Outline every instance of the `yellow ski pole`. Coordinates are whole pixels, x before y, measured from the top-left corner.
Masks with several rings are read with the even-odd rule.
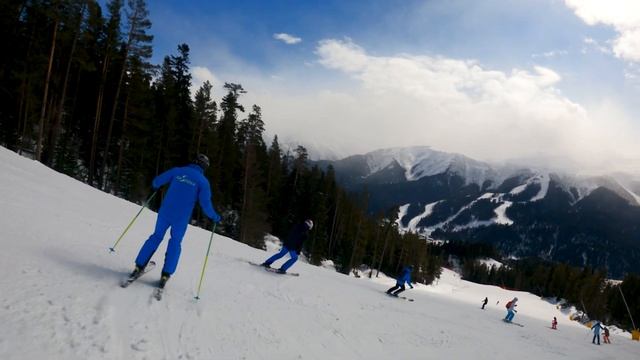
[[[202,269],[196,296],[195,297],[196,300],[199,300],[201,298],[199,297],[200,293],[202,284],[207,263],[209,255],[212,242],[213,235],[215,231],[217,223],[214,222],[213,229],[212,229],[210,238],[207,251]]]
[[[124,230],[123,232],[118,238],[112,247],[109,248],[110,252],[115,252],[115,249],[118,244],[133,224],[140,214],[148,205],[156,194],[157,190],[153,192],[153,193],[143,205],[139,211],[127,226]]]

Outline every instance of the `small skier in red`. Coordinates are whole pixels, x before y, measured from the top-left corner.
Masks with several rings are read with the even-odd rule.
[[[555,330],[557,330],[557,322],[558,324],[556,317],[554,317],[552,321],[552,326],[551,328]]]

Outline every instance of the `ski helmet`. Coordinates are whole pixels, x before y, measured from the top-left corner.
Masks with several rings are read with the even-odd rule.
[[[310,231],[313,227],[313,225],[314,225],[312,220],[310,219],[308,219],[304,222]]]
[[[202,154],[198,154],[195,160],[194,161],[195,164],[199,165],[202,169],[206,169],[209,167],[210,163],[209,159],[206,155]]]

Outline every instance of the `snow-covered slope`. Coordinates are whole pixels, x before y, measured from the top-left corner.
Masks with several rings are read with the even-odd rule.
[[[468,158],[462,155],[437,151],[427,147],[411,147],[393,148],[377,150],[364,155],[368,166],[369,174],[374,174],[386,168],[394,162],[397,162],[405,171],[405,178],[409,181],[414,181],[426,176],[430,176],[443,173],[447,171],[452,171],[462,176],[469,183],[473,183],[481,185],[487,180],[495,181],[499,178],[503,177],[493,168],[488,164]]]
[[[569,321],[557,308],[531,295],[468,283],[447,271],[435,286],[419,286],[406,292],[415,302],[390,298],[382,292],[394,282],[388,278],[369,279],[348,277],[327,269],[300,263],[293,268],[302,276],[292,277],[272,274],[248,264],[246,260],[261,261],[269,254],[221,236],[215,236],[200,302],[193,300],[210,232],[190,227],[183,242],[182,259],[162,302],[151,299],[152,286],[159,276],[158,268],[127,289],[121,289],[117,283],[130,270],[136,251],[152,229],[155,218],[153,213],[145,210],[113,255],[107,249],[140,207],[100,192],[0,147],[0,304],[0,359],[358,359],[605,359],[638,359],[640,344],[616,335],[609,346],[592,346],[587,328]],[[502,323],[504,302],[516,294],[521,299],[516,319],[524,328]],[[560,323],[558,331],[549,330],[550,318],[557,316]],[[487,311],[478,309],[484,296],[490,297]],[[154,259],[162,264],[164,245]]]

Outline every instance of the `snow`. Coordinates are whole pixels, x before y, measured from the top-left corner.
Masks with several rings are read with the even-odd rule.
[[[499,268],[503,266],[504,265],[500,262],[492,258],[483,258],[478,260],[479,263],[485,265],[490,268],[490,267],[495,266],[495,268]]]
[[[500,205],[495,209],[494,208],[494,212],[496,215],[496,219],[495,217],[494,221],[496,224],[507,225],[511,225],[514,223],[513,220],[509,219],[507,215],[506,216],[506,211],[512,204],[512,202],[508,201],[504,201],[504,203]]]
[[[404,293],[416,301],[408,302],[386,296],[383,291],[395,283],[391,278],[349,277],[328,269],[299,262],[293,268],[301,277],[280,276],[246,263],[262,261],[275,250],[266,251],[255,249],[219,235],[214,236],[200,301],[193,301],[210,233],[190,226],[183,241],[181,262],[160,303],[151,298],[153,286],[159,277],[161,265],[124,290],[117,284],[131,269],[136,252],[152,230],[156,215],[145,209],[112,255],[107,250],[138,210],[139,206],[101,192],[0,147],[0,317],[0,359],[322,359],[520,359],[638,359],[640,344],[624,336],[612,336],[612,345],[592,346],[588,329],[574,322],[554,306],[530,294],[470,283],[447,270],[434,286],[419,285]],[[523,328],[503,323],[500,319],[505,315],[504,303],[515,295],[520,299],[515,321],[524,324]],[[553,315],[558,317],[559,331],[553,331],[548,328]],[[153,259],[160,265],[163,261],[165,242]],[[490,301],[486,311],[480,310],[480,302],[487,295]]]
[[[416,232],[418,223],[423,219],[431,215],[435,206],[440,202],[438,201],[425,205],[424,212],[413,218],[409,221],[408,225],[407,230],[414,232]]]
[[[550,178],[549,174],[545,173],[544,174],[540,174],[536,179],[541,186],[539,193],[534,196],[530,201],[537,201],[543,199],[546,195],[548,191],[550,182]]]
[[[494,209],[495,217],[488,220],[479,220],[475,219],[463,225],[456,225],[453,229],[454,232],[466,229],[494,225],[492,224],[511,225],[514,223],[506,214],[507,208],[511,206],[512,202],[503,200],[503,194],[499,193],[493,193],[489,192],[482,195],[468,204],[464,206],[456,213],[442,222],[435,225],[424,231],[429,234],[432,233],[435,229],[443,227],[451,222],[466,210],[470,209],[475,203],[481,200],[490,200],[498,203],[502,202],[499,206]]]
[[[406,231],[405,227],[402,224],[402,219],[407,215],[408,211],[409,208],[411,204],[409,203],[399,207],[398,211],[398,215],[396,221],[395,221],[398,227],[401,231]]]
[[[486,163],[471,159],[459,154],[442,152],[434,150],[428,147],[420,146],[406,147],[382,149],[371,152],[364,155],[369,169],[369,175],[375,173],[388,167],[395,161],[405,170],[405,177],[407,181],[413,181],[418,180],[423,177],[441,174],[447,171],[451,171],[463,177],[468,185],[472,183],[481,185],[487,180],[492,180],[496,186],[509,175],[507,172],[501,174],[490,165]]]

